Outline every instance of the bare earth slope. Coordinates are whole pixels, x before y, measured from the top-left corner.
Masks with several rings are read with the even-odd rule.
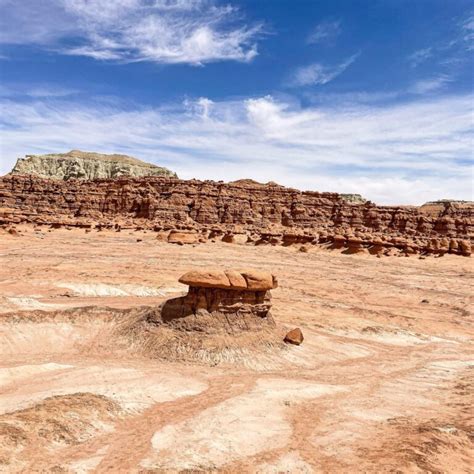
[[[157,240],[153,231],[100,231],[35,229],[19,225],[20,237],[3,233],[0,240],[0,472],[172,472],[176,471],[342,473],[427,472],[468,473],[472,467],[474,429],[472,418],[474,326],[469,304],[472,293],[472,260],[449,255],[442,258],[373,258],[363,255],[343,255],[313,247],[305,254],[292,247],[231,245],[221,242],[177,247]],[[147,345],[154,338],[128,340],[122,333],[142,305],[154,306],[187,290],[176,281],[186,270],[211,266],[236,267],[244,265],[273,272],[279,279],[279,287],[272,291],[273,315],[281,332],[299,325],[306,337],[302,345],[265,350],[221,347],[220,357],[207,358],[205,346],[196,362],[185,360],[177,353],[162,357],[160,341]]]

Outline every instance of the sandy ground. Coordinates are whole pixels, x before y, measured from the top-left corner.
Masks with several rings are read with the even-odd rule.
[[[157,241],[152,232],[93,232],[23,228],[22,236],[0,235],[0,472],[155,472],[200,471],[277,473],[428,472],[472,473],[474,430],[472,406],[474,399],[474,326],[470,306],[472,291],[472,259],[459,257],[425,258],[350,256],[316,249],[304,254],[296,248],[260,247],[221,243],[179,247]],[[302,345],[271,352],[249,352],[225,358],[225,363],[211,365],[162,360],[139,355],[125,347],[108,349],[111,331],[125,308],[156,304],[187,289],[176,281],[189,268],[209,266],[266,268],[279,276],[280,287],[273,291],[273,314],[281,329],[299,326],[306,337]]]

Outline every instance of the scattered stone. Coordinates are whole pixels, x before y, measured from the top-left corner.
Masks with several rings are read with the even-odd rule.
[[[303,342],[304,338],[302,332],[300,328],[295,328],[287,333],[284,339],[284,342],[295,345],[299,345]]]

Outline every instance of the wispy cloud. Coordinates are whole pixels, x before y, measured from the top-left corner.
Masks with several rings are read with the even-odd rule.
[[[433,78],[424,79],[417,81],[409,88],[408,92],[415,94],[426,94],[438,91],[440,90],[450,82],[453,80],[447,75],[441,75]]]
[[[298,68],[293,75],[291,81],[291,85],[296,86],[323,85],[333,80],[342,73],[356,60],[360,53],[356,53],[338,65],[332,66],[327,66],[320,63],[314,63]]]
[[[474,14],[471,14],[469,17],[462,22],[463,39],[466,43],[467,45],[467,49],[470,51],[474,50]]]
[[[416,67],[424,62],[433,56],[433,48],[429,47],[427,48],[419,49],[408,56],[408,59],[412,67]]]
[[[227,5],[217,5],[211,0],[41,0],[25,0],[21,2],[2,0],[5,12],[1,25],[0,42],[19,44],[36,44],[64,54],[91,57],[98,60],[110,60],[130,62],[139,61],[149,61],[159,63],[186,63],[198,65],[209,62],[226,60],[249,61],[257,55],[257,40],[262,30],[261,25],[245,25],[237,8]]]
[[[78,90],[55,85],[43,84],[9,84],[5,83],[0,85],[0,97],[17,98],[24,98],[26,97],[38,99],[55,98],[62,98],[78,94]]]
[[[341,20],[335,21],[325,21],[318,24],[311,33],[307,37],[307,44],[313,44],[329,42],[333,41],[337,36],[339,36],[342,30],[341,25]]]
[[[465,95],[385,105],[352,104],[353,107],[330,105],[300,109],[293,104],[265,97],[219,102],[204,98],[160,108],[125,108],[110,101],[102,103],[97,99],[80,105],[69,100],[47,99],[19,102],[4,100],[0,102],[0,127],[2,131],[0,168],[5,174],[13,164],[15,157],[30,153],[44,153],[75,148],[107,152],[123,152],[173,168],[183,178],[219,179],[228,180],[249,177],[265,182],[271,180],[302,189],[348,192],[360,192],[376,202],[414,204],[438,198],[469,199],[472,192],[471,165],[473,130],[471,115],[472,96]]]

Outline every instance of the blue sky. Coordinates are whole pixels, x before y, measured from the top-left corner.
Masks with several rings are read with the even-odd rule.
[[[18,156],[75,149],[125,153],[172,168],[183,178],[227,180],[246,178],[277,182],[302,189],[359,193],[381,204],[417,204],[437,198],[472,199],[474,8],[469,0],[410,0],[244,1],[229,3],[199,0],[0,0],[0,173],[7,173]]]

